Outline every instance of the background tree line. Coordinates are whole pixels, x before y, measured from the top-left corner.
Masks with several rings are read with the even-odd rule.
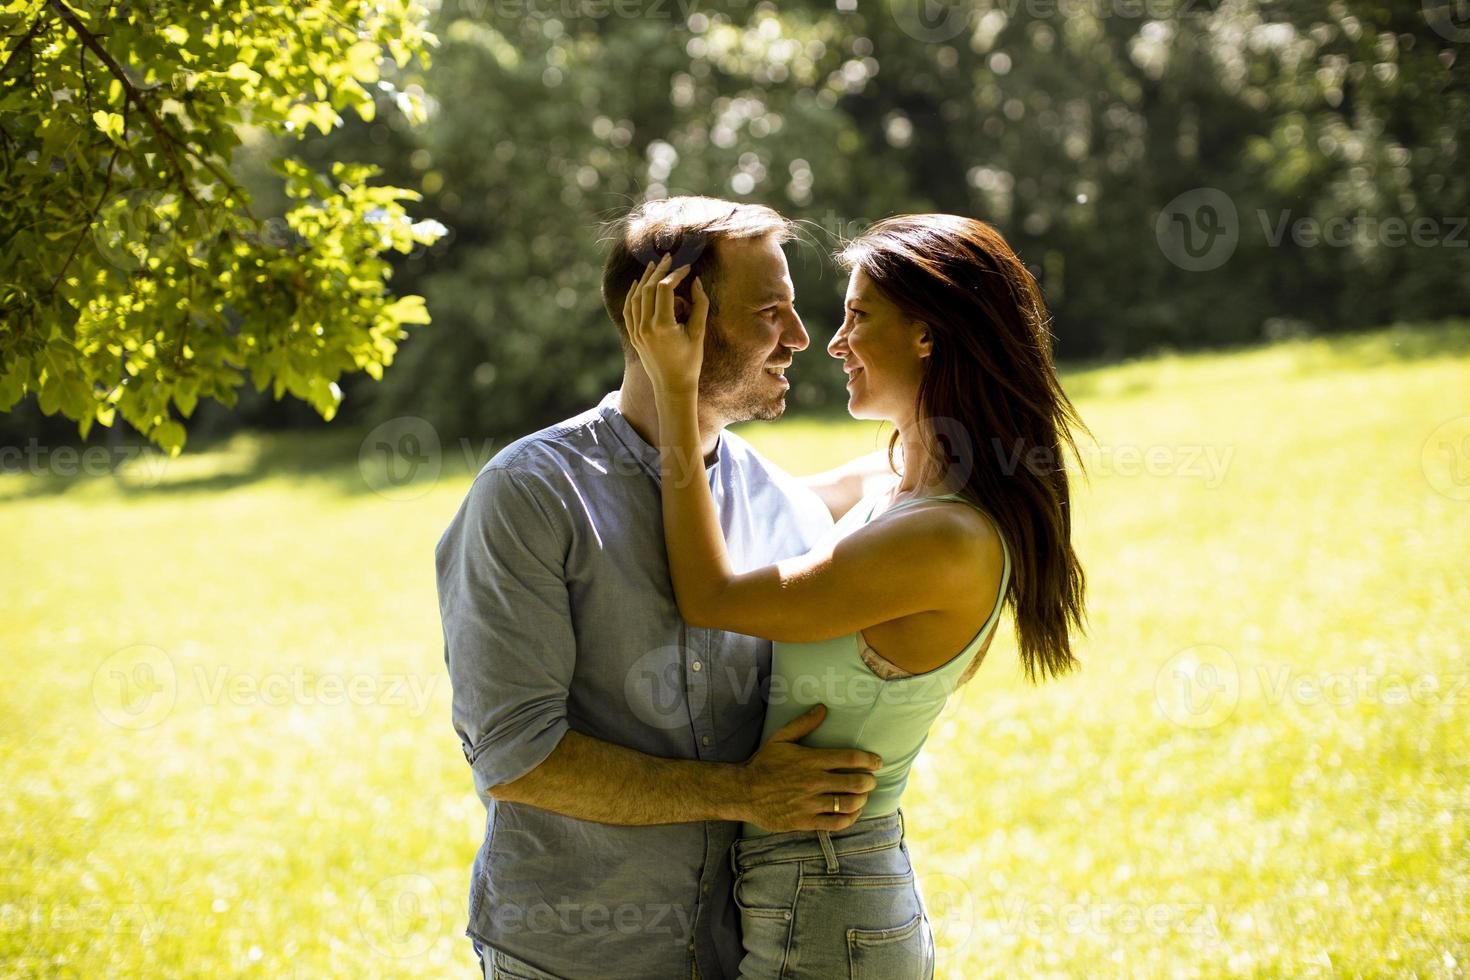
[[[800,306],[817,350],[837,325],[844,281],[827,259],[838,241],[888,213],[951,210],[995,223],[1035,271],[1052,309],[1059,360],[1113,359],[1153,349],[1226,345],[1297,332],[1327,332],[1470,313],[1467,174],[1459,149],[1470,134],[1465,56],[1470,25],[1456,19],[1454,4],[1397,2],[1040,0],[948,6],[851,0],[715,5],[679,0],[442,0],[428,25],[438,39],[429,68],[413,61],[377,96],[381,110],[292,149],[318,171],[341,159],[377,164],[385,183],[420,191],[414,217],[440,221],[449,233],[395,260],[394,291],[424,295],[433,323],[412,327],[382,382],[344,378],[342,417],[362,423],[405,413],[426,417],[446,436],[520,433],[586,406],[618,381],[621,354],[598,297],[601,224],[645,197],[699,192],[766,203],[803,222],[806,240],[791,252]],[[1210,209],[1185,213],[1178,235],[1233,236],[1229,257],[1208,268],[1181,261],[1164,240],[1170,202],[1206,187],[1221,192],[1235,218]],[[200,428],[306,423],[310,409],[248,393],[233,413],[203,413]],[[793,405],[812,409],[842,405],[842,374],[814,352],[796,362]],[[250,133],[237,169],[264,212],[283,213],[288,203],[262,177],[276,139]],[[391,109],[407,93],[423,98],[426,120],[416,126]],[[1328,235],[1297,234],[1302,218]],[[10,421],[35,430],[33,411]]]

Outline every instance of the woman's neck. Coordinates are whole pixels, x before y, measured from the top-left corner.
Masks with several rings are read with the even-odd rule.
[[[908,498],[939,495],[956,492],[960,488],[951,484],[952,475],[937,465],[928,448],[933,436],[926,423],[915,420],[910,420],[898,425],[899,446],[903,467],[899,485],[895,493],[896,498]]]

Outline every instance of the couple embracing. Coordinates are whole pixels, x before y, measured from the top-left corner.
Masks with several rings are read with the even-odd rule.
[[[624,343],[623,384],[589,411],[512,443],[484,467],[438,546],[436,566],[456,729],[489,818],[472,873],[468,930],[487,978],[930,978],[935,950],[898,807],[909,771],[948,695],[981,664],[1004,606],[1013,618],[1021,662],[1032,679],[1060,674],[1076,665],[1068,635],[1082,626],[1084,578],[1070,541],[1071,509],[1062,452],[1079,422],[1054,373],[1044,305],[1032,277],[1000,235],[982,222],[946,214],[887,218],[844,247],[838,260],[850,273],[842,325],[827,350],[844,364],[851,415],[893,423],[898,478],[861,500],[850,478],[802,482],[777,469],[725,426],[782,415],[791,359],[808,345],[782,246],[793,237],[792,223],[766,207],[687,196],[643,204],[618,225],[603,272],[602,297]],[[1040,450],[1056,467],[1007,467],[1011,454],[973,451],[990,444]]]

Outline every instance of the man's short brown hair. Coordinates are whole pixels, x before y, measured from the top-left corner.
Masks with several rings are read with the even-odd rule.
[[[679,285],[677,295],[689,300],[693,279],[700,278],[710,298],[710,317],[717,313],[718,258],[714,244],[722,240],[743,240],[774,236],[781,244],[795,237],[793,223],[768,206],[753,204],[743,204],[702,196],[683,196],[645,202],[609,227],[608,237],[613,243],[602,270],[602,296],[606,310],[617,327],[625,354],[634,357],[623,317],[623,305],[630,287],[643,273],[648,262],[657,260],[663,253],[673,253],[671,269],[692,265],[691,274]]]

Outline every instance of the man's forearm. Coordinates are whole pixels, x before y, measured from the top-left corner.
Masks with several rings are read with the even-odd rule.
[[[529,805],[579,819],[614,825],[638,826],[718,820],[744,820],[744,792],[741,765],[657,757],[569,730],[546,759],[530,772],[513,781],[494,787],[489,794],[497,800]]]
[[[886,451],[875,451],[830,470],[801,478],[801,482],[820,497],[827,506],[834,520],[839,520],[863,498],[892,476]]]

